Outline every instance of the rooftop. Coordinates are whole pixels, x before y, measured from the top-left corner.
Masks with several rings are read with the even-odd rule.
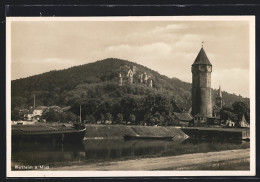
[[[204,47],[202,47],[193,64],[191,65],[196,65],[200,64],[207,65],[211,65],[212,67],[212,65],[209,60],[203,48]]]
[[[184,121],[189,121],[193,119],[191,115],[188,113],[180,113],[174,112],[174,114],[179,120]]]

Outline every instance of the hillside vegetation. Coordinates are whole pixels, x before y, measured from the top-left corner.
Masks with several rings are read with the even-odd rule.
[[[53,71],[25,78],[14,80],[11,83],[11,103],[12,111],[22,109],[28,108],[33,105],[33,95],[36,94],[36,106],[52,106],[54,105],[62,107],[71,106],[70,111],[79,116],[79,105],[82,104],[82,109],[83,119],[94,120],[103,119],[104,117],[113,118],[119,123],[125,120],[140,121],[150,118],[156,115],[159,117],[169,117],[170,113],[174,112],[188,111],[191,106],[191,84],[182,81],[176,78],[169,78],[141,65],[129,61],[112,58],[107,59],[58,71]],[[236,101],[241,101],[249,103],[249,99],[229,93],[223,92],[223,98],[226,105],[230,106]],[[153,88],[149,88],[148,84],[139,83],[138,76],[145,72],[148,74],[153,81]],[[134,84],[128,84],[126,76],[129,69],[134,69]],[[123,86],[118,86],[118,76],[121,72],[123,79]],[[213,104],[216,96],[216,90],[213,90],[212,96]]]

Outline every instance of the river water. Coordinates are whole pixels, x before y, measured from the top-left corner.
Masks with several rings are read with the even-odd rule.
[[[13,143],[12,146],[11,160],[12,170],[16,170],[18,166],[46,166],[51,169],[53,167],[83,164],[88,164],[100,162],[113,161],[151,157],[172,156],[180,155],[190,153],[194,153],[225,150],[244,148],[249,148],[249,142],[235,141],[207,141],[191,140],[189,139],[182,142],[151,140],[134,140],[126,141],[122,139],[88,139],[81,142],[83,143],[74,144],[64,143],[66,144],[48,143]]]

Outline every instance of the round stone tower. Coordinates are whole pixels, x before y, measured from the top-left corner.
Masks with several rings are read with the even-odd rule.
[[[211,79],[212,65],[207,57],[203,47],[202,47],[193,64],[192,65],[192,115],[194,116],[198,114],[199,114],[204,117],[212,117],[212,109],[211,88]]]

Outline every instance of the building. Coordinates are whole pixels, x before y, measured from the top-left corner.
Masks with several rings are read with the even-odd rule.
[[[148,76],[146,72],[144,72],[143,77],[143,83],[146,84],[148,79]]]
[[[216,117],[220,117],[220,110],[222,109],[223,105],[223,101],[221,87],[219,86],[218,92],[217,92],[215,100],[215,104],[213,108],[213,116]]]
[[[28,121],[36,120],[40,120],[41,116],[42,116],[43,110],[39,108],[36,109],[28,111],[29,112],[24,114],[24,119]]]
[[[226,126],[229,127],[235,127],[235,122],[229,119],[226,121]]]
[[[34,109],[36,110],[33,110],[33,116],[42,116],[43,110],[38,109]]]
[[[199,113],[195,115],[194,118],[194,125],[198,126],[203,125],[205,125],[207,121],[207,117],[204,116],[206,115]]]
[[[221,124],[220,118],[218,117],[208,117],[207,120],[207,125],[213,127],[219,127]]]
[[[119,74],[119,86],[122,86],[123,82],[121,74]]]
[[[35,109],[33,112],[33,118],[38,121],[40,120],[41,116],[42,116],[43,110],[39,109]]]
[[[30,121],[33,120],[34,116],[33,113],[27,113],[25,114],[24,115],[24,120]]]
[[[221,109],[223,106],[223,100],[222,95],[221,86],[219,86],[219,89],[217,93],[216,100],[216,106],[217,106]]]
[[[117,78],[118,84],[118,86],[123,86],[123,83],[131,84],[136,83],[143,84],[151,88],[153,88],[153,83],[152,76],[147,74],[148,73],[144,72],[141,74],[134,77],[134,76],[137,72],[136,73],[137,68],[134,66],[126,66],[128,70],[126,74],[126,76],[122,76],[122,75],[120,72]],[[125,80],[126,79],[128,80]]]
[[[189,124],[193,119],[193,117],[188,113],[181,113],[173,112],[173,119],[179,123],[179,125],[185,126],[189,125]]]
[[[128,82],[130,84],[134,83],[133,82],[133,74],[134,74],[132,70],[130,69],[127,74]]]
[[[150,88],[154,87],[153,86],[153,82],[154,81],[150,80],[149,85]]]
[[[139,78],[139,83],[143,83],[143,74],[140,74],[138,78]]]
[[[139,83],[143,83],[146,84],[148,80],[150,77],[151,76],[147,76],[149,75],[145,72],[139,75]]]
[[[204,47],[202,47],[193,64],[192,65],[192,114],[193,116],[197,116],[197,114],[200,114],[200,118],[201,117],[205,118],[202,120],[204,120],[208,117],[212,117],[212,110],[211,89],[211,79],[212,65],[209,60],[203,48]]]
[[[244,128],[249,128],[250,126],[250,125],[246,120],[243,114],[241,121],[239,123],[239,127]]]

